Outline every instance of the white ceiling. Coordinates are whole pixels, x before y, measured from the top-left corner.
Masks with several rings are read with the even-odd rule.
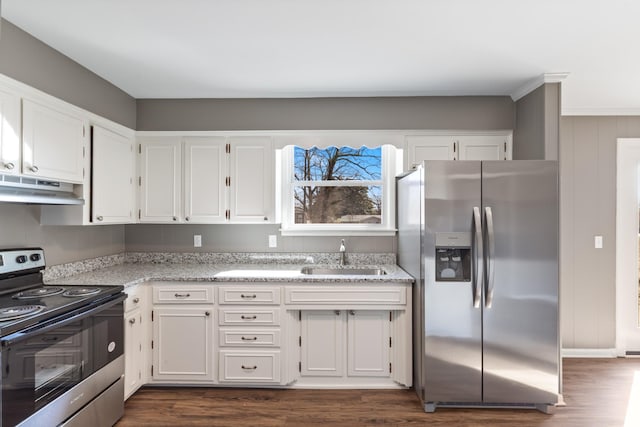
[[[2,16],[137,98],[315,97],[340,96],[488,95],[515,95],[545,73],[570,72],[563,84],[563,113],[568,114],[640,114],[640,0],[179,0],[3,0]]]

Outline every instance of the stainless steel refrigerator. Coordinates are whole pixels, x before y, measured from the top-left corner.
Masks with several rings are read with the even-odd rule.
[[[428,413],[440,406],[462,406],[531,407],[550,413],[559,398],[561,365],[559,342],[558,310],[559,276],[558,257],[559,213],[557,161],[426,161],[414,171],[397,179],[398,239],[398,264],[417,279],[414,288],[414,387]]]

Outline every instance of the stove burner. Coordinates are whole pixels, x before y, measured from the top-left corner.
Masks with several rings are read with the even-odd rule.
[[[18,293],[12,296],[15,299],[35,299],[55,295],[62,293],[65,289],[58,287],[41,287],[27,290]]]
[[[0,321],[5,321],[18,319],[43,311],[46,307],[39,305],[27,305],[23,306],[17,306],[4,308],[0,308]]]
[[[63,294],[63,296],[68,297],[76,297],[87,296],[97,294],[101,291],[97,288],[85,287],[80,287],[78,288],[70,289],[66,290]]]

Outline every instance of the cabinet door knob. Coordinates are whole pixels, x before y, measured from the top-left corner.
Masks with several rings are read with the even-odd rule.
[[[29,169],[33,172],[36,173],[40,170],[39,169],[36,165],[32,165]]]
[[[98,216],[95,218],[99,221],[103,221],[103,216]]]
[[[335,314],[339,316],[340,314],[340,310],[335,310]]]
[[[15,165],[13,163],[9,162],[10,163],[5,163],[4,166],[7,170],[11,170],[14,169]]]
[[[129,320],[129,323],[133,325],[134,323],[135,325],[136,320],[137,319],[133,318]]]
[[[177,217],[174,216],[172,219],[173,221],[177,221]]]
[[[140,301],[138,297],[135,297],[133,300],[134,303],[138,303]]]
[[[189,221],[191,219],[188,217],[189,216],[185,217],[185,221]]]
[[[208,311],[206,311],[205,314],[205,316],[210,316],[210,312]]]
[[[355,315],[355,311],[354,310],[350,310],[349,313],[351,315]]]
[[[264,218],[264,221],[268,221],[268,217],[266,215]]]

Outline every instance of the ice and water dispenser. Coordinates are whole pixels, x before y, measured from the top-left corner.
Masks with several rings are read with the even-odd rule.
[[[471,279],[471,233],[467,232],[447,232],[445,233],[436,233],[435,274],[435,278],[436,282],[469,282]]]

